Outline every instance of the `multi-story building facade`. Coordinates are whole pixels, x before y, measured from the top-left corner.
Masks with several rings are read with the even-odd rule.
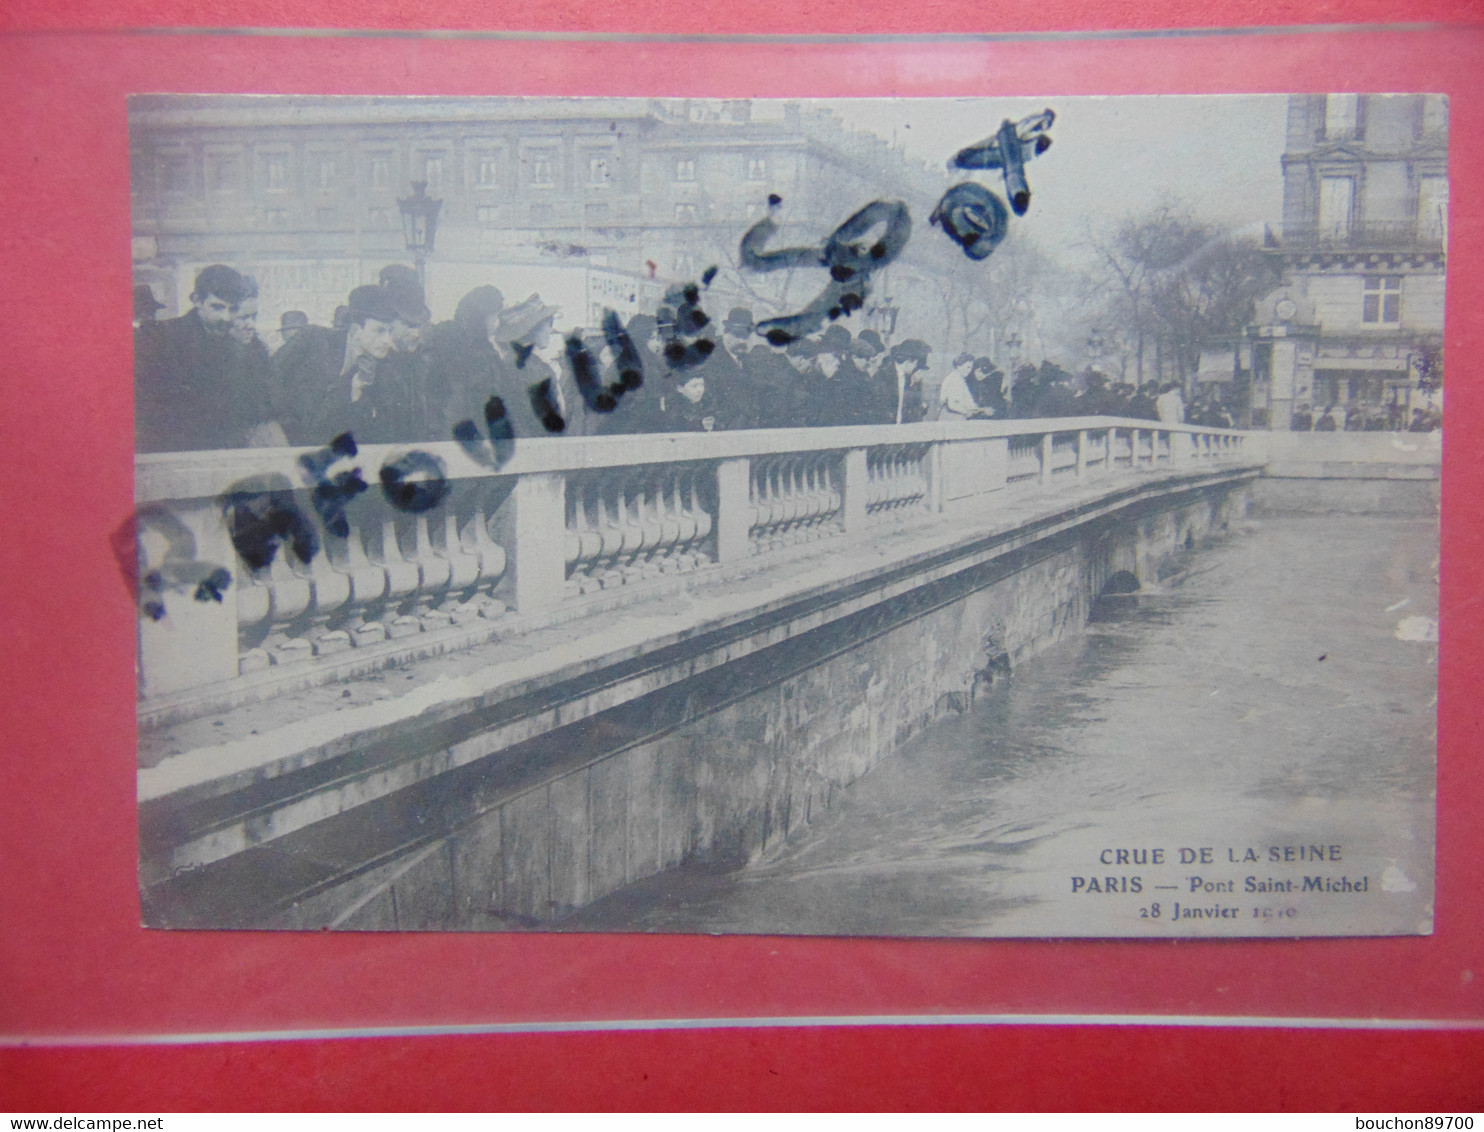
[[[1284,212],[1281,237],[1270,242],[1283,267],[1284,284],[1258,304],[1257,323],[1251,330],[1254,422],[1287,429],[1299,409],[1378,409],[1393,406],[1392,419],[1418,404],[1419,379],[1440,380],[1447,222],[1447,102],[1442,95],[1295,95],[1289,99],[1286,150],[1283,156]]]
[[[260,326],[269,331],[284,310],[299,309],[325,324],[353,286],[373,281],[384,264],[408,261],[398,203],[418,180],[442,203],[434,252],[426,265],[429,304],[438,318],[449,317],[459,297],[475,285],[494,283],[514,302],[535,291],[561,307],[565,326],[596,325],[605,306],[625,315],[656,308],[666,287],[717,266],[716,305],[744,301],[766,318],[794,301],[802,307],[824,283],[820,272],[745,277],[735,270],[739,237],[764,212],[770,193],[783,198],[788,229],[815,244],[855,209],[880,196],[906,199],[924,220],[947,180],[876,137],[847,131],[826,111],[796,103],[704,100],[566,99],[332,99],[151,96],[136,98],[130,106],[135,282],[151,284],[169,316],[185,308],[196,269],[211,262],[227,262],[260,280]],[[877,285],[874,314],[880,319],[890,286]]]

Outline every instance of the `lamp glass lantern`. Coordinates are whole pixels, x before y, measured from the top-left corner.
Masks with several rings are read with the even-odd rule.
[[[427,181],[413,181],[411,195],[397,201],[403,222],[405,245],[416,261],[419,278],[423,277],[425,258],[433,252],[438,219],[443,201],[430,197],[426,193]]]

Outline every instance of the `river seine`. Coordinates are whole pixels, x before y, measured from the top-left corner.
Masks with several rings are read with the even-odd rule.
[[[937,936],[1273,936],[1426,933],[1431,930],[1435,799],[1436,519],[1337,515],[1257,518],[1170,564],[1162,581],[1136,598],[1102,602],[1086,631],[1021,664],[961,714],[938,723],[835,798],[834,805],[774,852],[738,870],[684,867],[629,887],[564,922],[563,929]]]

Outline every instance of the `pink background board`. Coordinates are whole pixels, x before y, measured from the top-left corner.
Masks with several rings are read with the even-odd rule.
[[[2,543],[10,646],[0,658],[10,709],[0,780],[0,907],[0,1032],[32,1038],[569,1020],[916,1014],[1156,1014],[1476,1020],[1484,1017],[1476,973],[1484,974],[1484,906],[1475,889],[1484,842],[1484,775],[1476,755],[1480,708],[1471,677],[1479,662],[1484,567],[1474,515],[1484,476],[1478,461],[1484,410],[1465,364],[1449,388],[1444,496],[1437,929],[1432,938],[1234,942],[917,941],[554,935],[393,935],[149,932],[139,929],[135,880],[133,607],[106,540],[132,509],[126,93],[148,91],[795,96],[1440,90],[1452,96],[1452,203],[1447,348],[1454,360],[1474,355],[1481,326],[1481,32],[1459,26],[1428,30],[922,45],[637,44],[349,38],[13,35],[0,42],[5,129],[0,135],[0,193],[10,217],[1,234],[9,342],[3,435],[10,462],[11,536]],[[295,15],[269,5],[220,13],[113,5],[90,12],[88,23],[281,23]],[[851,30],[822,9],[786,16],[729,4],[707,30]],[[429,15],[348,3],[314,13],[322,22],[364,26],[428,21]],[[625,29],[692,30],[700,8],[628,6]],[[1085,6],[1024,5],[1008,13],[1006,27],[1095,22]],[[655,1057],[670,1038],[607,1036],[611,1057]],[[1327,6],[1241,8],[1261,21],[1336,18]],[[13,9],[9,22],[76,25],[84,6],[65,12]],[[1213,20],[1143,6],[1144,26]],[[822,1031],[815,1045],[870,1050],[872,1039]],[[948,1037],[935,1065],[989,1039]],[[1398,18],[1397,5],[1354,5],[1354,18]],[[884,9],[860,26],[914,31]],[[1410,6],[1405,18],[1444,17],[1461,6]],[[521,1039],[531,1058],[572,1038]],[[472,5],[437,22],[462,27],[480,18]],[[965,6],[937,24],[960,29],[975,15]],[[1463,1065],[1450,1045],[1429,1064]],[[347,1067],[352,1054],[320,1054]]]

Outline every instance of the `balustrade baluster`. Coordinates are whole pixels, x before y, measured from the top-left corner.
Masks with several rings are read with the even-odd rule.
[[[399,639],[419,633],[422,627],[417,618],[407,611],[415,599],[421,576],[417,563],[404,557],[400,544],[396,516],[388,515],[372,527],[372,546],[367,556],[384,571],[388,583],[374,619],[380,622],[388,639]]]
[[[418,587],[416,592],[414,608],[420,631],[432,631],[452,625],[452,615],[441,607],[452,573],[451,564],[447,558],[436,551],[432,540],[427,514],[420,513],[410,517],[412,553],[412,560],[418,567]]]
[[[616,492],[622,517],[621,524],[623,535],[621,554],[623,560],[619,568],[622,581],[628,583],[639,580],[642,576],[639,560],[639,555],[644,546],[645,534],[638,503],[638,489],[632,479],[625,478],[620,480]]]
[[[292,632],[295,624],[310,606],[311,588],[308,578],[290,567],[285,552],[276,555],[264,572],[270,597],[269,631],[262,645],[274,665],[294,664],[308,659],[314,654],[311,641]]]
[[[711,534],[714,528],[714,519],[704,504],[698,472],[692,472],[689,478],[689,508],[696,521],[697,531],[692,553],[698,565],[709,564],[711,559],[705,548],[704,542]]]
[[[636,509],[637,519],[642,535],[638,563],[640,576],[645,579],[658,576],[661,572],[659,560],[663,543],[664,528],[659,501],[664,491],[663,479],[670,474],[669,469],[658,469],[662,482],[656,491],[643,484],[636,489]]]
[[[601,569],[597,576],[602,589],[610,589],[622,584],[622,575],[619,564],[624,545],[625,533],[623,522],[622,502],[615,485],[607,484],[598,488],[597,496],[603,535]]]
[[[327,656],[350,649],[352,645],[349,633],[342,628],[330,628],[331,618],[340,612],[351,596],[351,579],[333,564],[328,551],[328,545],[335,537],[327,535],[325,553],[314,555],[307,569],[311,585],[310,624],[302,636],[311,643],[314,656]]]
[[[459,533],[459,542],[476,558],[478,565],[477,579],[467,604],[474,606],[482,618],[494,618],[508,611],[505,603],[494,597],[493,592],[505,572],[507,561],[506,551],[491,538],[489,521],[482,506],[476,506],[469,521]]]
[[[569,488],[569,509],[571,513],[566,541],[566,560],[570,568],[571,587],[577,594],[587,594],[601,588],[596,571],[596,565],[604,550],[604,541],[601,500],[596,486],[586,481],[575,481]]]
[[[680,515],[682,508],[679,496],[681,475],[677,472],[666,469],[660,479],[654,502],[655,520],[659,528],[659,538],[655,556],[655,568],[658,573],[667,574],[677,572],[681,541],[681,528]]]
[[[327,540],[326,553],[337,567],[349,580],[350,594],[338,627],[346,633],[351,646],[358,647],[379,642],[386,638],[386,627],[377,621],[366,621],[365,613],[385,596],[388,583],[386,569],[368,560],[359,523],[352,514],[348,518],[349,530],[346,538]]]
[[[440,514],[435,513],[430,520],[435,554],[441,556],[449,564],[449,574],[443,600],[438,608],[449,617],[453,624],[464,625],[476,620],[480,614],[480,607],[472,602],[475,595],[474,587],[480,576],[480,561],[478,556],[464,549],[460,535],[455,497],[450,498]]]

